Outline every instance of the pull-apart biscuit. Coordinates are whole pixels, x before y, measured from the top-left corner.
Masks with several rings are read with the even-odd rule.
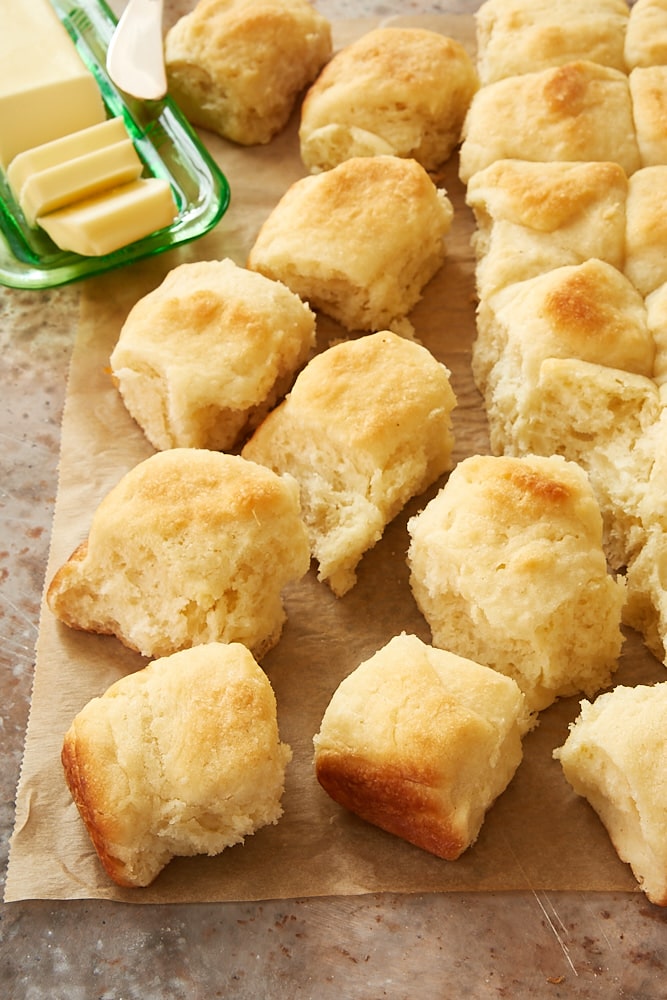
[[[579,716],[572,725],[564,745],[554,751],[554,757],[559,760],[565,777],[576,793],[586,799],[602,821],[621,860],[629,864],[641,888],[651,902],[659,906],[667,906],[667,682],[654,685],[618,686],[612,691],[599,696],[593,703],[582,701]]]
[[[385,528],[410,498],[420,493],[451,467],[452,444],[451,414],[456,404],[447,369],[423,347],[386,331],[339,344],[316,356],[302,371],[285,401],[268,416],[243,448],[243,455],[280,473],[288,473],[300,483],[302,515],[308,532],[312,554],[319,564],[319,580],[325,580],[337,596],[343,596],[356,582],[356,567],[363,554],[378,542]]]
[[[473,61],[460,43],[437,32],[419,28],[382,27],[368,32],[336,54],[322,71],[303,101],[299,134],[301,159],[311,172],[326,170],[351,157],[385,154],[414,158],[428,170],[434,170],[447,160],[458,143],[465,114],[479,83]]]
[[[121,887],[148,886],[174,856],[216,855],[281,817],[285,768],[291,758],[291,748],[279,740],[275,697],[268,679],[243,644],[209,643],[162,658],[114,683],[105,693],[87,703],[75,717],[65,737],[61,755],[67,784],[106,873]]]
[[[445,237],[453,220],[453,207],[444,190],[437,188],[423,167],[414,160],[384,155],[352,158],[323,173],[298,179],[285,193],[263,225],[250,252],[247,266],[287,285],[315,310],[320,310],[350,330],[377,331],[405,323],[405,317],[421,297],[423,288],[442,266],[446,255]]]
[[[266,144],[285,127],[301,91],[314,80],[332,53],[331,25],[307,0],[199,0],[194,9],[179,19],[167,33],[165,40],[165,62],[170,92],[191,122],[242,145]]]
[[[522,737],[533,723],[522,695],[514,680],[455,654],[426,645],[417,636],[401,634],[356,668],[335,690],[314,740],[316,777],[333,800],[363,819],[445,860],[455,860],[476,841],[488,809],[511,781],[522,758]]]
[[[127,473],[96,507],[88,537],[56,573],[47,590],[48,605],[57,618],[72,628],[115,636],[127,646],[147,656],[163,656],[184,648],[211,641],[242,642],[259,658],[278,642],[286,615],[280,594],[286,584],[305,575],[310,565],[308,542],[300,511],[297,482],[237,456],[199,449],[171,449],[151,456]]]
[[[463,126],[459,174],[465,184],[474,174],[499,159],[522,159],[537,162],[564,161],[591,161],[618,162],[629,177],[641,165],[635,129],[628,77],[620,71],[584,60],[567,63],[559,67],[507,78],[480,88],[473,98]]]
[[[647,67],[639,67],[631,71],[629,78],[629,84],[638,150],[641,167],[660,166],[667,164],[667,131],[664,126],[667,115],[667,64]]]
[[[249,433],[290,387],[296,373],[308,359],[315,342],[315,317],[309,307],[284,285],[244,269],[227,260],[186,263],[172,269],[161,284],[135,304],[126,319],[110,359],[111,371],[126,407],[156,449],[196,447],[227,451]]]
[[[588,478],[579,466],[558,456],[495,457],[474,456],[459,463],[440,492],[408,523],[410,583],[416,602],[431,629],[433,644],[498,670],[517,681],[532,711],[542,710],[558,698],[582,692],[590,697],[609,683],[617,667],[622,644],[621,614],[625,596],[624,582],[609,575],[602,545],[602,518]]]
[[[585,59],[621,71],[625,70],[625,34],[628,23],[628,7],[625,0],[589,0],[585,4],[579,0],[486,0],[475,13],[479,73],[483,86],[510,76],[537,71],[581,59]]]
[[[631,5],[625,38],[625,61],[627,70],[632,72],[633,68],[667,64],[667,0],[637,0]]]
[[[499,160],[472,176],[467,186],[466,199],[474,214],[477,227],[473,237],[473,245],[477,259],[476,272],[477,291],[480,298],[488,297],[505,285],[524,280],[561,266],[578,264],[595,257],[622,270],[625,257],[626,203],[628,180],[619,164],[608,162],[560,162],[538,163],[525,160]]]

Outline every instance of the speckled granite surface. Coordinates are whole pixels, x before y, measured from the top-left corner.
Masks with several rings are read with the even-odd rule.
[[[369,998],[626,997],[635,1000],[663,997],[667,956],[667,915],[637,894],[526,893],[513,894],[372,896],[259,903],[153,907],[100,902],[56,904],[34,901],[0,905],[0,994],[8,1000],[149,1000],[228,997],[247,998]],[[2,356],[0,522],[0,730],[4,765],[1,772],[0,863],[4,872],[29,702],[38,615],[56,489],[60,423],[80,291],[75,285],[40,293],[0,289],[0,351]],[[478,4],[459,0],[442,3],[384,3],[318,0],[317,6],[329,19],[447,12],[470,13]],[[166,0],[165,15],[172,20],[189,8],[188,0]]]

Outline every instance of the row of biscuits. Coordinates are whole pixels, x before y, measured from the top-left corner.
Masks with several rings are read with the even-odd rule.
[[[479,89],[469,109],[462,135],[460,171],[476,221],[477,336],[473,345],[472,370],[487,412],[492,450],[496,456],[564,456],[588,475],[604,519],[604,550],[612,572],[621,572],[627,589],[622,617],[641,633],[649,649],[664,662],[667,654],[667,601],[663,569],[667,552],[665,508],[667,327],[664,322],[665,275],[659,238],[665,227],[661,192],[667,179],[667,147],[659,113],[667,101],[666,53],[648,45],[667,28],[665,4],[642,0],[630,11],[625,4],[601,0],[581,13],[591,31],[601,30],[606,44],[585,54],[559,45],[568,34],[561,16],[567,7],[576,29],[577,13],[566,4],[550,6],[528,0],[488,0],[477,13]],[[585,701],[564,745],[553,752],[573,790],[587,799],[601,818],[620,857],[629,863],[650,899],[664,899],[666,880],[659,816],[664,804],[664,683],[649,687],[616,687],[592,701]],[[510,30],[515,44],[504,48],[497,44]]]
[[[515,109],[544,124],[535,147],[525,146],[520,158],[501,145],[485,149],[485,160],[477,158],[478,140],[491,120],[497,126],[495,90],[499,83],[480,88],[471,105],[463,134],[460,168],[479,227],[475,242],[479,303],[472,369],[486,405],[493,451],[509,454],[558,452],[581,462],[590,474],[605,516],[607,554],[613,569],[627,568],[628,587],[627,622],[640,630],[653,653],[663,660],[667,633],[666,602],[658,571],[664,526],[662,491],[665,350],[665,274],[659,240],[665,228],[661,196],[667,177],[667,156],[660,165],[621,172],[597,141],[620,134],[610,128],[608,116],[613,103],[606,84],[594,92],[589,77],[558,102],[549,90],[557,74],[579,76],[582,64],[570,64],[504,79],[502,85]],[[619,117],[621,150],[633,143],[637,105]],[[620,75],[613,86],[631,91],[627,80]],[[509,144],[523,127],[515,119]],[[530,81],[538,85],[528,101],[526,87]],[[666,76],[659,99],[667,99]],[[600,68],[590,63],[586,70],[595,75]],[[581,136],[586,136],[588,149],[581,148]]]
[[[207,741],[224,738],[216,724],[217,705],[244,705],[250,662],[211,703],[205,698],[217,661],[228,671],[246,649],[259,658],[279,639],[284,614],[279,595],[287,579],[299,580],[313,553],[330,588],[342,597],[354,583],[354,565],[408,498],[419,494],[450,466],[452,394],[446,370],[423,348],[384,329],[332,347],[308,362],[285,401],[265,416],[312,348],[313,314],[294,292],[295,279],[326,292],[316,303],[350,330],[376,330],[388,318],[398,327],[443,256],[440,244],[451,219],[450,207],[413,161],[381,156],[352,160],[293,188],[273,213],[249,257],[259,272],[277,259],[283,283],[224,261],[185,266],[132,311],[112,359],[112,369],[129,407],[161,452],[131,472],[97,509],[87,542],[55,576],[46,595],[55,614],[74,627],[110,633],[147,655],[163,657],[160,665],[127,678],[77,717],[62,752],[70,787],[107,870],[120,884],[148,884],[173,854],[218,851],[277,816],[288,749],[279,743],[269,693],[262,695],[272,767],[262,804],[252,792],[259,775],[249,766],[244,783],[225,785],[215,767],[206,768],[198,731],[207,726]],[[512,556],[507,579],[512,589],[526,564],[538,565],[530,581],[544,607],[558,607],[540,631],[534,628],[535,595],[523,604],[526,629],[512,657],[525,665],[543,656],[554,669],[550,677],[517,672],[521,683],[459,655],[398,635],[336,691],[315,741],[316,776],[331,796],[366,819],[440,856],[454,859],[475,840],[486,810],[511,779],[521,759],[521,736],[535,723],[534,710],[571,691],[594,692],[607,682],[619,651],[622,586],[607,575],[601,545],[602,525],[589,484],[577,466],[556,459],[502,463],[461,463],[447,493],[455,514],[469,514],[469,526],[453,525],[445,556],[457,541],[479,590],[478,505],[506,490],[505,503],[487,506],[487,527],[498,530],[498,546],[488,545],[488,562]],[[411,582],[436,637],[436,622],[424,599],[434,534],[429,527],[430,506],[411,523]],[[246,389],[214,415],[215,397],[205,395],[202,366],[215,385],[215,368],[235,371],[234,390]],[[563,677],[563,635],[589,635],[591,655],[579,648],[581,674]],[[190,761],[185,773],[203,766],[205,777],[189,794],[171,758]],[[275,364],[260,387],[259,344],[268,338]],[[454,606],[439,577],[435,613],[451,619]],[[179,443],[171,434],[209,434],[217,416],[222,437]],[[210,447],[230,448],[250,431],[243,456],[214,453]],[[232,334],[220,345],[212,332],[219,313]],[[122,783],[116,768],[101,779],[98,764],[121,757]],[[340,248],[350,247],[344,277],[332,267]],[[123,785],[131,780],[136,801],[128,812]],[[359,211],[376,202],[385,209],[381,219]],[[552,573],[567,561],[569,570],[555,588]],[[237,726],[247,734],[254,717],[241,713]],[[220,814],[211,803],[225,794],[231,805]],[[511,554],[502,535],[501,524],[514,535]],[[110,812],[119,818],[112,830],[100,821]],[[369,269],[370,235],[379,252]],[[582,588],[598,597],[582,608]],[[178,726],[165,721],[176,703]],[[273,475],[254,461],[277,466]],[[505,612],[495,579],[496,604]],[[135,710],[143,728],[129,723]],[[526,518],[518,523],[515,502]]]

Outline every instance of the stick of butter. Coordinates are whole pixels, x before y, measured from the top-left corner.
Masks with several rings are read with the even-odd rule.
[[[130,138],[122,117],[114,117],[26,150],[16,156],[7,169],[7,179],[16,199],[19,200],[23,186],[30,176]]]
[[[0,167],[6,169],[14,157],[22,151],[104,120],[107,114],[94,75],[88,70],[48,0],[0,0]]]
[[[143,167],[131,140],[128,139],[83,155],[69,161],[39,172],[29,177],[21,189],[19,203],[28,223],[33,226],[40,217],[55,210],[137,179],[141,174]]]
[[[59,248],[87,256],[99,256],[108,254],[171,224],[178,211],[169,183],[161,178],[139,178],[139,179],[91,198],[80,201],[41,217],[39,224]]]

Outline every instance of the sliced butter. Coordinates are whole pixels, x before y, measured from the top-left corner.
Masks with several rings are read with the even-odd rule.
[[[22,189],[28,178],[37,173],[60,165],[68,161],[130,138],[122,117],[114,117],[26,150],[16,156],[7,169],[7,179],[14,194],[18,201]]]
[[[6,169],[14,157],[25,150],[102,121],[106,118],[105,108],[95,78],[85,65],[72,41],[48,0],[0,0],[0,166]]]
[[[108,254],[171,224],[178,211],[168,182],[158,178],[141,178],[130,183],[40,217],[39,224],[59,248],[85,256],[99,256]]]
[[[19,203],[28,223],[32,226],[42,216],[58,209],[137,179],[142,173],[142,164],[129,137],[122,142],[92,152],[39,172],[29,177],[21,189]]]

